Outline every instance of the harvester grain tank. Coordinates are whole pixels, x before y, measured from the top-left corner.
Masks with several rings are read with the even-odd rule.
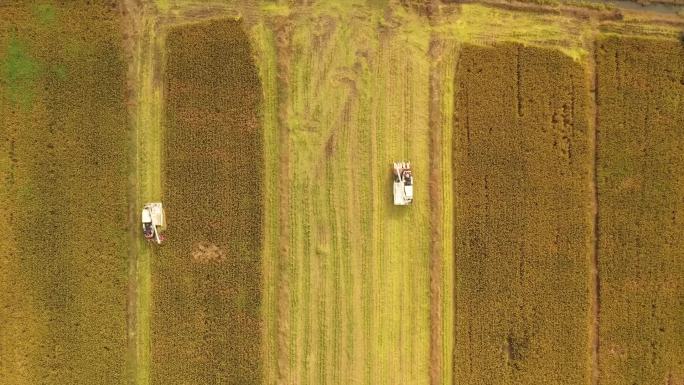
[[[154,241],[155,243],[160,244],[164,241],[164,237],[160,232],[166,228],[166,222],[165,213],[162,204],[163,203],[155,202],[145,204],[142,210],[142,222],[143,234],[145,238],[150,241]]]
[[[400,205],[402,206],[411,204],[413,200],[413,175],[412,175],[410,162],[397,162],[393,164],[394,168],[394,180],[393,187],[394,205]]]

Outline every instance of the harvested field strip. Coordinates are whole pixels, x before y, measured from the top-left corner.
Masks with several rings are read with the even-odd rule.
[[[124,61],[118,11],[107,6],[70,4],[58,7],[9,5],[0,6],[0,127],[0,169],[3,187],[0,191],[0,229],[2,233],[0,267],[0,376],[2,384],[124,384],[127,380],[126,294],[128,249],[127,151],[125,91],[126,65]]]
[[[439,173],[438,182],[430,182],[440,184],[440,192],[437,198],[441,203],[441,209],[431,200],[431,209],[432,215],[437,212],[438,223],[431,223],[431,226],[440,226],[441,229],[431,229],[434,238],[437,233],[437,239],[431,239],[431,243],[437,241],[441,243],[433,252],[438,251],[442,260],[442,274],[440,286],[441,306],[439,318],[430,322],[440,322],[437,328],[442,335],[436,337],[441,338],[441,359],[437,369],[433,368],[436,363],[431,359],[431,370],[441,371],[441,375],[438,383],[449,385],[453,382],[454,313],[454,264],[453,243],[454,239],[453,214],[453,166],[452,143],[454,111],[454,79],[458,57],[458,42],[452,38],[444,38],[434,34],[432,43],[438,46],[432,60],[433,70],[441,83],[433,95],[436,99],[436,121],[431,123],[431,129],[441,133],[441,138],[437,138],[437,148],[431,148],[431,167],[435,167]],[[432,124],[441,125],[441,128],[434,128]]]
[[[129,335],[133,338],[128,350],[133,362],[135,384],[146,385],[150,383],[150,318],[151,296],[151,260],[154,248],[141,237],[138,225],[140,209],[147,202],[159,201],[161,197],[161,159],[162,141],[161,132],[162,94],[161,67],[163,50],[161,46],[162,42],[156,15],[143,5],[126,0],[124,7],[127,16],[123,21],[129,33],[129,86],[131,93],[130,109],[133,127],[129,144],[129,172],[131,180],[130,190],[132,215],[135,225],[129,229],[133,244],[132,257],[129,261],[129,291],[131,298],[129,302]]]
[[[455,80],[454,164],[455,314],[454,384],[461,384],[586,384],[588,380],[588,275],[591,252],[591,153],[587,117],[588,91],[582,66],[557,50],[530,48],[512,44],[500,44],[492,47],[462,46]]]
[[[262,260],[263,283],[262,318],[264,325],[262,332],[263,349],[262,354],[263,360],[271,365],[266,364],[264,370],[264,383],[269,384],[276,383],[277,375],[275,368],[278,361],[277,330],[277,286],[279,281],[278,260],[278,235],[279,219],[278,215],[279,183],[278,175],[279,159],[276,155],[281,153],[281,146],[278,141],[279,134],[277,120],[278,95],[276,74],[273,70],[276,65],[276,57],[273,33],[262,25],[258,25],[252,30],[254,45],[264,95],[263,106],[263,115],[264,193],[264,244]]]
[[[277,83],[279,108],[288,115],[277,129],[286,131],[279,158],[288,159],[289,201],[278,198],[287,208],[289,227],[279,229],[290,234],[287,251],[287,295],[282,297],[288,299],[287,328],[274,330],[265,335],[286,332],[287,343],[280,347],[280,370],[268,365],[267,378],[279,378],[286,383],[316,384],[429,383],[429,287],[428,116],[429,66],[427,58],[428,34],[414,36],[407,45],[406,38],[416,29],[415,19],[409,19],[406,29],[396,28],[382,35],[375,28],[380,12],[360,11],[359,18],[348,17],[352,8],[342,7],[320,15],[294,15],[286,22],[298,27],[289,30],[278,15],[271,24],[254,29],[264,56],[275,50],[268,45],[275,43],[279,58]],[[391,160],[406,159],[415,161],[418,185],[421,192],[416,205],[408,211],[393,207],[387,187],[391,182]],[[269,39],[271,27],[277,43]],[[262,68],[262,73],[273,73],[274,69]],[[284,175],[270,176],[276,181]]]
[[[168,231],[167,244],[152,261],[153,310],[151,324],[152,353],[151,376],[153,384],[221,383],[260,384],[262,377],[261,350],[261,270],[263,201],[262,196],[263,164],[261,124],[260,120],[261,90],[249,43],[240,23],[232,20],[220,20],[171,28],[167,37],[165,143],[163,188],[167,214],[174,224]]]
[[[684,382],[684,266],[682,255],[684,248],[684,124],[684,47],[678,41],[604,36],[597,41],[598,107],[599,262],[601,314],[599,355],[601,384],[679,384]]]

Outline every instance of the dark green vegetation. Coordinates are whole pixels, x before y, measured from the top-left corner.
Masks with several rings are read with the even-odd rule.
[[[680,384],[684,381],[684,206],[684,48],[680,42],[649,39],[604,37],[597,41],[598,84],[598,145],[599,227],[600,315],[600,350],[601,384],[609,385],[650,384]]]
[[[85,6],[70,2],[58,8],[9,5],[0,6],[0,184],[0,371],[0,381],[3,385],[26,384],[122,384],[126,382],[127,213],[127,116],[124,98],[126,67],[122,53],[119,12],[106,5]]]
[[[593,249],[591,245],[591,150],[588,128],[588,95],[583,66],[558,51],[507,44],[490,47],[464,45],[455,77],[454,164],[455,345],[454,358],[454,384],[586,384],[588,379],[589,262]]]
[[[263,142],[260,121],[261,87],[247,37],[238,21],[214,21],[173,28],[169,33],[166,91],[164,197],[169,219],[173,224],[168,231],[168,242],[153,259],[152,376],[152,384],[260,384],[262,375],[260,302],[261,290]]]

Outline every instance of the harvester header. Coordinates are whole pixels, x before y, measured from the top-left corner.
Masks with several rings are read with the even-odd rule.
[[[396,162],[393,164],[394,172],[394,180],[393,187],[394,205],[398,205],[403,206],[412,204],[413,198],[413,175],[412,175],[410,162]]]

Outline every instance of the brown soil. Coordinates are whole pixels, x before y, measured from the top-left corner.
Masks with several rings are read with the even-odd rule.
[[[226,255],[225,251],[220,248],[216,245],[212,243],[200,242],[194,245],[191,255],[193,261],[202,263],[213,262],[221,262],[226,259]]]

